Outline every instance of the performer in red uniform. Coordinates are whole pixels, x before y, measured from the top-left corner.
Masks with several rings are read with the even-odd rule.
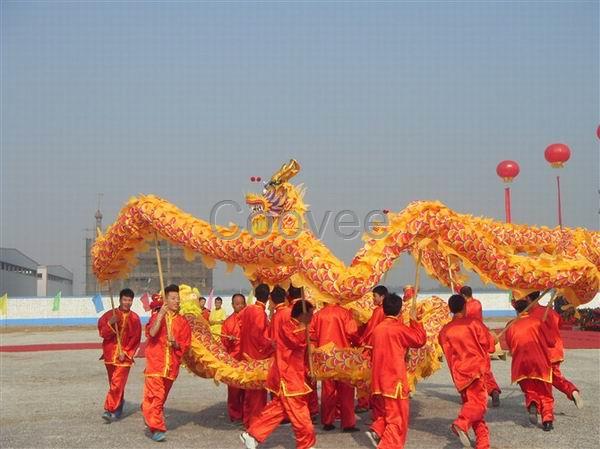
[[[460,289],[460,294],[464,297],[466,302],[465,309],[465,316],[468,318],[473,318],[483,322],[482,306],[480,301],[473,297],[471,286],[462,286]],[[489,357],[486,363],[487,369],[483,377],[483,380],[487,391],[492,400],[492,406],[497,408],[500,404],[500,398],[501,390],[497,382],[491,369],[491,361]]]
[[[549,431],[553,429],[553,413],[554,399],[552,393],[552,368],[547,350],[555,346],[555,338],[547,328],[547,324],[532,316],[528,312],[522,313],[528,305],[528,300],[518,300],[513,304],[520,317],[514,320],[506,332],[506,342],[512,354],[512,363],[511,372],[512,382],[518,382],[525,395],[525,404],[529,413],[529,418],[532,424],[537,424],[537,418],[538,410],[541,415],[544,430]]]
[[[307,344],[306,329],[312,317],[313,306],[308,301],[300,300],[292,305],[291,318],[281,325],[277,338],[276,350],[273,363],[270,368],[267,379],[267,389],[275,395],[273,399],[252,422],[248,430],[239,436],[247,449],[255,449],[258,442],[262,443],[279,425],[286,416],[290,420],[295,436],[297,449],[305,449],[314,448],[316,438],[307,403],[306,395],[312,390],[305,381]]]
[[[579,408],[583,408],[583,401],[580,395],[579,388],[567,379],[566,379],[560,370],[560,366],[564,359],[564,346],[560,333],[561,317],[555,310],[549,309],[546,316],[546,324],[549,325],[543,328],[547,330],[556,341],[555,348],[549,348],[549,356],[552,367],[552,386],[565,394]],[[546,313],[547,307],[536,304],[529,309],[530,315],[544,322],[544,317]],[[537,291],[532,293],[525,298],[530,303],[537,300],[541,292]]]
[[[351,312],[337,304],[327,304],[315,314],[311,323],[311,334],[316,341],[316,345],[320,347],[330,343],[334,344],[336,348],[349,348],[351,344],[356,345],[359,339],[358,332],[358,326]],[[339,411],[343,432],[350,432],[359,431],[356,427],[356,417],[354,413],[354,387],[344,382],[332,380],[322,380],[321,385],[321,422],[325,431],[333,430],[337,412]]]
[[[389,294],[384,298],[383,307],[386,318],[374,331],[371,340],[373,345],[372,366],[372,394],[382,396],[385,408],[384,415],[377,418],[367,435],[379,449],[402,449],[405,444],[409,421],[409,404],[408,395],[410,390],[407,378],[405,359],[407,348],[420,348],[426,343],[426,333],[421,323],[416,321],[416,316],[411,314],[409,326],[404,325],[401,318],[402,298],[395,294]]]
[[[368,322],[361,337],[360,346],[364,346],[370,349],[372,348],[371,337],[373,330],[384,320],[385,316],[382,305],[383,304],[383,300],[388,293],[388,289],[382,285],[377,285],[372,291],[375,307],[371,317]],[[380,396],[372,396],[368,390],[364,392],[359,392],[359,396],[367,399],[360,401],[360,398],[356,412],[359,413],[370,407],[372,410],[372,420],[375,421],[378,417],[383,415],[384,411],[383,401]]]
[[[232,296],[232,301],[233,313],[224,321],[221,331],[221,341],[227,352],[236,360],[242,360],[240,342],[240,330],[239,313],[243,310],[246,305],[246,300],[243,294],[239,293]],[[244,389],[228,386],[228,395],[227,404],[228,414],[232,422],[237,421],[242,421],[243,413],[243,409]]]
[[[202,315],[205,320],[209,322],[211,310],[205,307],[206,301],[207,301],[205,297],[200,297],[199,300],[200,307],[202,311]]]
[[[307,369],[306,381],[312,390],[308,395],[307,400],[311,416],[316,416],[319,412],[319,403],[317,389],[317,385],[316,380],[310,378],[309,374]],[[291,316],[291,311],[294,303],[298,301],[302,298],[302,288],[296,287],[290,284],[288,291],[288,304],[287,317]],[[308,367],[308,362],[306,363],[307,367]]]
[[[179,289],[177,285],[169,285],[165,290],[166,299],[159,311],[153,314],[146,326],[146,344],[145,353],[146,363],[143,401],[141,407],[145,422],[152,434],[151,438],[155,441],[163,441],[166,436],[166,427],[164,419],[163,409],[173,382],[177,378],[182,357],[191,345],[191,329],[186,319],[178,314],[180,301],[179,296]]]
[[[489,354],[495,351],[495,339],[482,322],[478,319],[466,317],[465,310],[465,298],[460,295],[452,295],[448,302],[450,311],[453,315],[453,319],[442,328],[438,338],[443,350],[456,388],[461,395],[462,407],[457,418],[452,425],[452,429],[459,437],[464,447],[472,447],[468,435],[468,431],[472,426],[476,439],[475,449],[490,449],[489,431],[484,419],[487,408],[487,393],[483,379],[486,369],[486,362],[489,358]]]
[[[124,404],[124,392],[130,369],[134,361],[134,357],[140,343],[141,335],[141,324],[139,316],[131,310],[135,293],[129,288],[124,288],[119,295],[119,308],[108,311],[102,315],[98,322],[98,332],[103,339],[102,346],[103,352],[102,357],[108,374],[109,390],[106,396],[102,418],[108,422],[121,417]],[[117,340],[117,331],[120,336]]]
[[[240,332],[240,345],[241,357],[259,360],[268,358],[273,352],[273,347],[268,335],[268,322],[266,312],[266,302],[268,301],[270,292],[267,284],[260,284],[255,289],[256,302],[245,307],[239,314]],[[250,426],[250,420],[259,414],[266,404],[267,400],[267,394],[265,389],[246,389],[244,393],[243,414],[243,421],[246,428]]]

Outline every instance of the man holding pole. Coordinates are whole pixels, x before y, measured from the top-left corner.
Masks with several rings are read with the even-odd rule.
[[[295,436],[297,449],[307,449],[314,448],[316,438],[307,403],[307,394],[311,392],[309,385],[305,382],[307,343],[306,332],[312,318],[313,306],[310,302],[301,299],[295,302],[291,311],[291,318],[280,327],[274,360],[269,370],[266,384],[268,389],[275,395],[273,399],[252,422],[248,429],[239,436],[247,449],[255,449],[258,443],[262,443],[279,425],[286,417],[290,420]]]
[[[528,300],[518,300],[513,304],[519,316],[508,324],[505,332],[507,345],[512,354],[511,378],[513,383],[518,383],[525,395],[525,404],[529,415],[529,419],[532,424],[537,424],[538,420],[537,415],[541,414],[544,431],[551,431],[553,427],[554,413],[553,415],[554,399],[552,393],[552,368],[548,352],[549,348],[553,348],[556,342],[554,337],[546,328],[547,324],[528,314]]]
[[[564,347],[560,331],[561,316],[552,309],[552,299],[546,307],[542,306],[537,303],[532,306],[529,311],[530,315],[546,322],[547,326],[542,328],[551,334],[551,338],[555,339],[556,343],[554,347],[548,350],[549,355],[552,366],[552,383],[553,387],[565,394],[569,399],[575,403],[576,407],[580,409],[584,406],[577,386],[564,377],[559,367],[564,360]],[[540,297],[540,291],[534,291],[525,298],[529,305]]]
[[[238,293],[233,295],[232,300],[233,313],[225,320],[222,326],[220,338],[223,345],[228,353],[236,360],[241,360],[240,333],[239,312],[241,312],[246,305],[246,300],[243,294]],[[231,422],[242,421],[243,411],[244,390],[239,388],[228,385],[227,409]]]
[[[483,324],[482,306],[480,301],[473,297],[472,288],[469,286],[462,286],[460,289],[460,294],[465,298],[465,317],[479,320]],[[492,400],[492,407],[498,407],[500,404],[500,398],[501,390],[496,380],[492,371],[490,358],[489,357],[485,363],[487,369],[483,375],[483,380],[487,391]]]
[[[166,428],[163,411],[164,406],[173,383],[178,376],[181,359],[190,346],[191,342],[191,329],[186,319],[179,314],[179,289],[177,285],[169,285],[164,290],[166,294],[164,303],[158,312],[154,313],[146,327],[146,347],[145,351],[146,363],[142,410],[145,422],[151,433],[152,440],[159,442],[165,439]]]
[[[115,309],[113,302],[111,310],[103,314],[98,322],[98,332],[103,339],[102,346],[103,351],[102,358],[106,367],[109,381],[109,390],[106,396],[104,407],[105,411],[102,416],[105,421],[110,422],[121,417],[124,404],[124,392],[130,369],[134,361],[134,356],[139,346],[141,337],[141,324],[139,316],[131,310],[135,293],[129,288],[124,288],[119,295],[119,307]]]

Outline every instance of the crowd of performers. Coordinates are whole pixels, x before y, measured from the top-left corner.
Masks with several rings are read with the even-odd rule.
[[[228,388],[227,410],[231,421],[240,421],[246,430],[239,437],[247,449],[255,449],[283,422],[291,423],[298,449],[314,448],[317,442],[312,419],[318,414],[324,431],[334,431],[336,419],[340,419],[342,432],[357,432],[355,412],[371,411],[372,423],[366,433],[375,447],[382,449],[404,448],[409,424],[410,393],[405,362],[408,348],[421,348],[426,342],[426,333],[413,308],[407,325],[401,318],[402,302],[412,299],[412,288],[405,289],[403,298],[380,285],[373,289],[375,308],[367,325],[359,325],[351,311],[337,304],[327,304],[316,312],[313,303],[304,299],[302,289],[291,286],[287,289],[260,284],[254,289],[255,303],[247,305],[245,295],[237,294],[232,297],[233,312],[227,319],[222,311],[209,322],[220,327],[215,333],[233,358],[273,359],[264,390]],[[453,381],[463,404],[451,429],[465,447],[472,447],[469,432],[473,429],[476,449],[490,448],[490,435],[485,420],[489,397],[493,407],[499,406],[501,391],[491,370],[490,354],[494,352],[498,339],[483,323],[481,302],[472,297],[471,287],[465,286],[447,301],[453,319],[440,331],[439,338]],[[564,353],[559,327],[560,317],[554,310],[535,304],[539,291],[511,303],[520,315],[506,326],[506,342],[512,355],[511,381],[520,385],[525,397],[525,406],[531,423],[537,425],[540,415],[543,431],[552,431],[554,418],[553,387],[562,392],[581,409],[582,401],[577,387],[562,375],[560,368]],[[163,409],[171,388],[178,375],[181,360],[191,343],[191,329],[185,318],[179,314],[179,289],[175,284],[165,288],[165,297],[155,296],[152,315],[146,327],[145,380],[141,410],[153,441],[163,441],[167,435]],[[125,385],[140,342],[142,328],[139,316],[131,310],[134,294],[129,288],[120,292],[119,307],[104,314],[97,324],[103,342],[103,359],[108,373],[109,389],[104,405],[103,419],[109,422],[119,419],[123,410]],[[370,392],[359,392],[358,404],[355,408],[355,388],[350,384],[333,380],[323,380],[319,407],[316,381],[312,376],[308,356],[309,344],[318,347],[332,343],[339,348],[361,346],[370,351],[372,364]],[[210,320],[212,315],[201,303],[205,319]]]

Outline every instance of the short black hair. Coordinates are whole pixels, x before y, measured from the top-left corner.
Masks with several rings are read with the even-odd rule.
[[[231,299],[232,299],[232,304],[234,300],[237,297],[241,297],[244,301],[245,304],[246,300],[245,296],[241,293],[236,293],[234,294],[233,295]]]
[[[263,283],[258,285],[255,289],[255,296],[257,300],[261,302],[265,302],[268,300],[270,292],[269,286]]]
[[[179,293],[179,288],[178,286],[174,284],[170,284],[169,286],[165,287],[165,296],[169,294],[167,293],[174,292]]]
[[[463,311],[466,303],[465,298],[461,295],[455,294],[449,297],[448,304],[450,311],[454,314],[459,313]]]
[[[403,303],[402,297],[394,293],[388,293],[385,297],[383,301],[383,309],[386,316],[397,316],[400,312],[402,308],[402,301]]]
[[[527,300],[521,299],[516,301],[513,304],[513,306],[518,313],[520,313],[524,311],[527,308],[528,304]]]
[[[288,289],[288,295],[290,299],[298,299],[302,297],[302,288],[300,287],[296,287],[291,284],[290,285]]]
[[[134,298],[135,295],[134,294],[133,290],[129,288],[125,288],[121,290],[119,294],[119,299],[124,298],[122,297]]]
[[[540,296],[540,291],[533,291],[535,292],[531,292],[527,297],[530,301],[533,301],[537,300]]]
[[[379,286],[374,287],[372,291],[373,294],[377,294],[384,297],[389,293],[387,287],[386,287],[382,285],[377,285]]]
[[[203,300],[206,301],[206,298],[204,296],[200,296],[199,299],[199,300]]]
[[[222,303],[223,301],[221,297],[219,296],[218,295],[215,299],[215,303],[216,301],[220,301]]]
[[[471,287],[465,285],[460,288],[460,293],[463,297],[467,298],[471,298],[473,293]]]
[[[274,304],[280,304],[284,302],[287,294],[286,290],[282,288],[283,287],[276,285],[271,292],[271,300],[272,300]]]
[[[291,315],[294,319],[295,318],[299,317],[303,312],[304,307],[306,307],[306,311],[307,313],[311,311],[314,307],[309,301],[305,300],[301,300],[296,302],[295,302],[292,307]]]

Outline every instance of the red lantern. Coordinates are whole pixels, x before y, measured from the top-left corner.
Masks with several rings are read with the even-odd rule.
[[[496,171],[498,176],[502,178],[504,182],[510,182],[520,173],[520,169],[518,163],[514,161],[510,160],[506,160],[501,162],[497,165]]]
[[[569,160],[571,152],[568,146],[564,144],[560,143],[556,143],[548,146],[545,151],[544,155],[546,160],[555,168],[562,168],[565,162]]]

